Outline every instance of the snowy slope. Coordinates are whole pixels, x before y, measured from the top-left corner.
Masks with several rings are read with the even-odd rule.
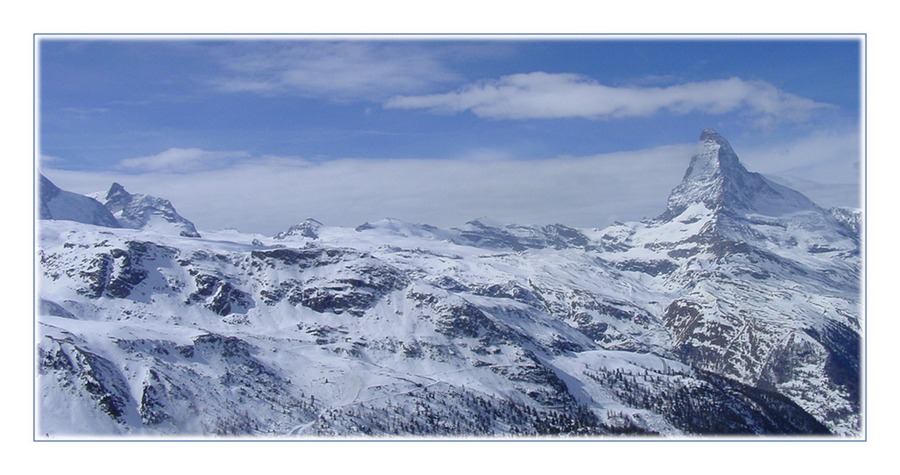
[[[859,237],[850,232],[854,214],[825,212],[797,193],[776,187],[744,169],[723,137],[705,130],[700,152],[660,218],[591,230],[554,226],[500,226],[480,219],[451,230],[387,219],[351,228],[330,227],[310,219],[272,238],[227,231],[191,238],[144,229],[107,229],[63,221],[41,221],[38,338],[38,436],[56,437],[117,435],[158,436],[372,436],[707,435],[789,434],[858,436],[861,430],[859,349],[861,341]]]
[[[39,195],[39,218],[46,220],[61,220],[72,221],[106,227],[119,227],[118,222],[102,204],[91,198],[63,190],[59,188],[44,176],[40,174]]]

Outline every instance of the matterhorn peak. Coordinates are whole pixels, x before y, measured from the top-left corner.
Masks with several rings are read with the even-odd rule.
[[[800,193],[767,180],[762,175],[748,171],[741,163],[737,155],[727,140],[715,130],[709,128],[702,130],[698,152],[693,157],[682,181],[670,194],[667,210],[662,218],[670,218],[678,215],[693,204],[701,203],[711,210],[726,210],[778,215],[783,213],[809,209],[817,209],[816,205]]]
[[[727,142],[722,135],[715,130],[711,128],[706,128],[701,132],[700,139],[701,142],[711,141],[722,144],[723,143],[727,144]]]
[[[726,174],[747,174],[748,172],[739,161],[738,157],[727,140],[715,130],[707,128],[703,130],[700,136],[700,148],[698,153],[693,157],[684,179],[686,181],[725,179]]]

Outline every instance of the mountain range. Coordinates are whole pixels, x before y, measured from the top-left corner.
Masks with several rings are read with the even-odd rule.
[[[498,225],[481,218],[449,230],[387,218],[344,229],[308,219],[272,237],[224,230],[199,232],[164,199],[128,193],[118,184],[93,198],[63,191],[41,176],[39,221],[36,380],[36,437],[336,437],[385,436],[418,437],[787,435],[860,437],[863,425],[861,211],[847,208],[824,210],[800,193],[747,170],[725,138],[707,128],[685,174],[658,217],[596,229],[578,229],[562,225]]]

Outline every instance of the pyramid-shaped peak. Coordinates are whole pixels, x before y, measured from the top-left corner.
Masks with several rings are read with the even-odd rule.
[[[710,141],[715,142],[721,144],[727,142],[722,135],[715,130],[711,128],[706,128],[701,132],[700,139],[701,142],[705,142]]]
[[[817,208],[814,204],[798,192],[773,183],[756,173],[750,172],[741,164],[736,154],[727,140],[715,130],[708,128],[701,132],[699,150],[693,157],[682,181],[670,194],[667,210],[663,217],[670,218],[678,215],[692,204],[701,202],[710,210],[728,209],[732,211],[759,212],[770,214],[779,214],[783,212]]]
[[[106,195],[106,199],[108,200],[118,195],[125,196],[131,196],[125,189],[122,185],[115,181],[111,186]]]
[[[688,174],[693,170],[702,169],[712,173],[721,172],[723,168],[730,169],[740,172],[746,173],[746,169],[741,165],[736,154],[730,144],[723,136],[713,129],[709,128],[703,130],[700,136],[701,147],[701,151],[692,162]]]

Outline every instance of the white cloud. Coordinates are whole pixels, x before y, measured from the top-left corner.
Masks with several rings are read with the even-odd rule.
[[[186,172],[198,170],[216,165],[221,166],[227,165],[234,160],[248,157],[251,155],[244,151],[209,151],[196,148],[171,148],[155,155],[132,158],[121,160],[118,164],[119,168],[138,171],[153,172]]]
[[[324,97],[339,101],[357,99],[382,100],[396,94],[420,92],[432,85],[458,79],[456,74],[447,69],[439,58],[440,50],[396,42],[357,42],[353,41],[335,42],[306,41],[294,43],[281,43],[274,47],[272,43],[243,45],[237,53],[222,59],[223,65],[232,72],[231,76],[214,79],[213,85],[223,92],[248,92],[271,95],[296,95],[312,97]]]
[[[393,97],[384,104],[386,108],[426,109],[438,112],[457,112],[470,111],[477,116],[498,119],[545,119],[579,117],[592,119],[607,118],[647,117],[663,112],[682,114],[693,112],[720,114],[731,112],[744,112],[764,123],[778,119],[802,121],[815,111],[831,106],[784,92],[763,81],[748,81],[736,78],[688,83],[663,87],[610,87],[580,75],[534,72],[525,74],[516,74],[469,85],[456,92],[414,96],[404,95]]]
[[[57,156],[45,154],[40,154],[39,160],[41,164],[55,164],[63,162],[65,160],[62,158]]]
[[[83,117],[96,114],[104,114],[109,113],[111,109],[103,107],[69,107],[61,109],[62,111]]]
[[[495,161],[516,159],[510,151],[498,148],[490,147],[477,147],[465,151],[457,157],[462,160],[481,161]]]
[[[863,159],[860,132],[855,126],[845,128],[819,129],[808,135],[792,137],[774,142],[762,143],[732,141],[733,146],[748,169],[780,178],[782,182],[803,193],[822,206],[858,206],[860,202],[860,192],[862,177],[860,163]]]
[[[860,177],[859,163],[862,158],[860,132],[855,126],[845,128],[818,129],[807,135],[794,136],[781,140],[760,143],[755,140],[744,143],[740,140],[731,140],[732,144],[746,166],[762,173],[796,177],[821,183],[842,184],[859,183]]]

